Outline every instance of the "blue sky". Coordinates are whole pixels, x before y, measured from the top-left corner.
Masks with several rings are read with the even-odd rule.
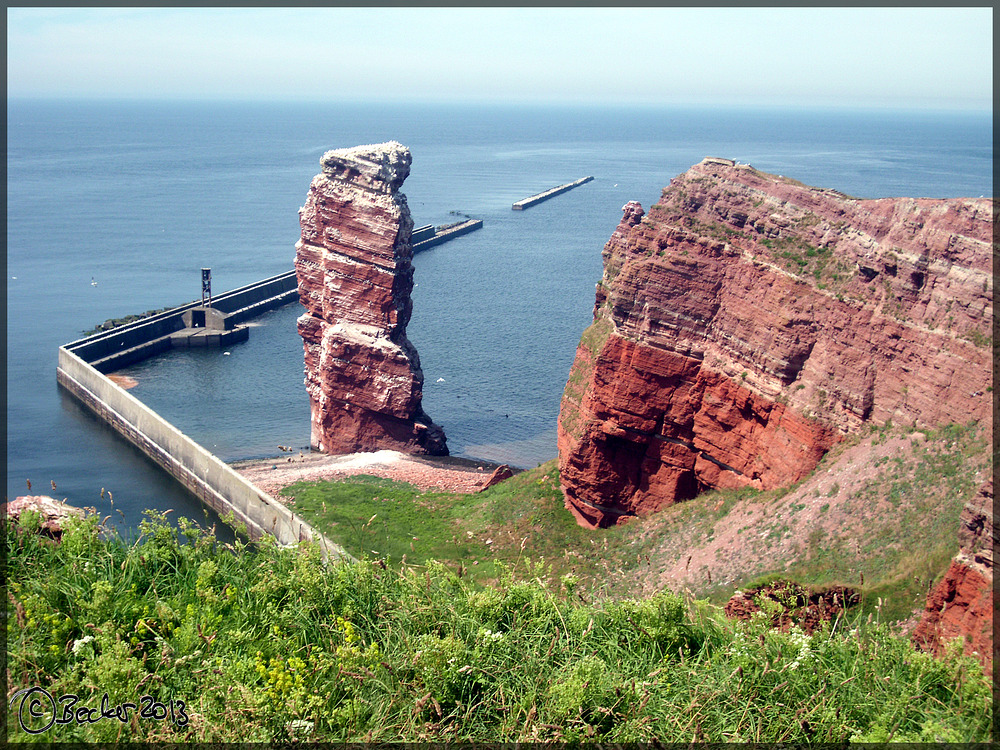
[[[784,105],[992,109],[993,8],[971,8],[295,8],[113,8],[95,9],[7,8],[8,96],[206,99],[332,100],[461,100],[540,101],[621,104]]]

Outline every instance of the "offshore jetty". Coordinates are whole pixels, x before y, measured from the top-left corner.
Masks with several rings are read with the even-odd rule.
[[[593,180],[593,176],[587,176],[576,181],[555,187],[517,202],[512,205],[512,210],[522,210],[535,205]]]
[[[483,227],[483,221],[476,219],[468,219],[464,221],[439,226],[427,225],[413,229],[411,238],[412,248],[414,254],[431,248]]]

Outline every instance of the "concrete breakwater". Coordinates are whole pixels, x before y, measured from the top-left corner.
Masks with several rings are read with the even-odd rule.
[[[195,310],[202,307],[201,301],[195,301],[144,319],[64,345],[65,349],[72,352],[101,372],[107,373],[178,346],[188,346],[193,343],[178,334],[189,328],[185,316],[190,317]],[[255,316],[293,301],[298,297],[295,271],[289,271],[219,295],[211,299],[211,309],[225,316],[225,324],[231,328],[220,330],[220,337],[227,331],[235,331],[236,326]],[[229,343],[221,340],[205,343]],[[230,340],[236,340],[239,336],[231,336]]]
[[[293,270],[214,296],[206,306],[205,300],[194,301],[60,346],[58,354],[57,383],[134,445],[224,519],[231,518],[234,526],[244,525],[251,540],[269,534],[287,546],[308,539],[319,543],[328,557],[351,559],[349,554],[271,497],[106,376],[106,374],[177,347],[218,344],[244,339],[249,330],[239,325],[251,318],[299,299],[297,272]],[[424,240],[436,245],[481,227],[481,220],[469,220],[425,232]]]
[[[412,238],[414,254],[420,252],[481,228],[483,224],[483,220],[469,219],[464,221],[436,227],[428,226],[414,230]]]
[[[591,181],[594,179],[593,176],[587,176],[576,181],[555,187],[517,202],[512,205],[512,210],[522,210]]]
[[[258,489],[230,467],[71,351],[60,346],[56,379],[60,385],[149,457],[224,519],[231,519],[234,526],[245,525],[247,534],[253,541],[270,534],[282,545],[292,545],[305,540],[317,542],[328,557],[350,559],[349,555],[272,497]]]
[[[253,541],[270,534],[282,545],[292,545],[306,539],[318,543],[328,558],[351,559],[346,552],[265,492],[261,491],[229,466],[107,377],[104,373],[170,348],[172,335],[184,328],[184,318],[202,305],[200,301],[59,347],[57,383],[138,448],[215,512],[235,526],[245,525],[247,534]],[[289,272],[219,295],[212,300],[212,307],[237,323],[296,299],[298,294],[295,273]]]

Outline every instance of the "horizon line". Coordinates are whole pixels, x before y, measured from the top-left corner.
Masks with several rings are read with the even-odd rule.
[[[888,102],[830,102],[816,101],[794,102],[785,100],[765,101],[731,101],[686,99],[668,100],[635,99],[629,100],[583,100],[527,98],[523,99],[446,97],[419,97],[367,98],[346,96],[325,98],[277,96],[273,97],[251,96],[165,95],[59,94],[7,94],[6,102],[40,102],[146,104],[221,104],[389,106],[475,106],[509,108],[557,108],[608,109],[624,107],[640,109],[759,110],[796,110],[800,111],[992,114],[993,104],[966,103]]]

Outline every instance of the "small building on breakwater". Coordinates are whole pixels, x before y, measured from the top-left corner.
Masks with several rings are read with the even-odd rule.
[[[239,325],[249,319],[298,299],[296,272],[289,271],[219,295],[212,299],[210,307],[199,300],[66,344],[63,348],[73,353],[102,373],[110,372],[177,347],[220,345],[246,340],[249,330]]]

